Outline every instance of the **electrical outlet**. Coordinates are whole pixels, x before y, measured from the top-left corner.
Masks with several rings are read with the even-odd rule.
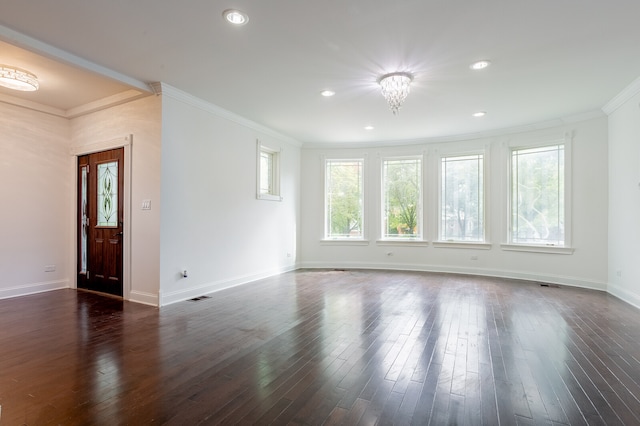
[[[44,267],[44,271],[47,272],[52,272],[56,271],[56,265],[47,265]]]
[[[621,270],[617,270],[616,273],[617,277],[621,277],[622,276],[622,272]]]

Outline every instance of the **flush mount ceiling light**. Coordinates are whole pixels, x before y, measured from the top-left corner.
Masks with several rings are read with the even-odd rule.
[[[11,89],[23,91],[36,91],[40,87],[36,76],[28,71],[21,69],[5,65],[0,65],[0,85]]]
[[[247,23],[249,19],[247,14],[239,10],[232,9],[228,9],[223,12],[223,16],[225,20],[234,25],[238,26],[243,25]]]
[[[486,115],[486,112],[484,111],[480,111],[473,113],[472,116],[475,117],[482,117]]]
[[[413,79],[413,75],[408,72],[396,72],[382,75],[378,81],[381,87],[381,91],[388,103],[393,114],[396,115],[410,91],[410,84]]]
[[[335,92],[331,90],[323,90],[320,94],[325,97],[330,97],[335,95]]]
[[[470,67],[473,70],[481,70],[486,68],[492,63],[488,60],[479,60],[481,61],[477,61],[471,64]]]

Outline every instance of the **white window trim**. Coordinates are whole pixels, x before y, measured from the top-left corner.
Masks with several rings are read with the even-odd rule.
[[[572,157],[572,141],[573,137],[572,132],[565,132],[564,137],[548,138],[530,143],[509,143],[507,147],[506,158],[507,175],[505,192],[507,196],[506,214],[507,222],[504,241],[508,241],[500,244],[501,249],[507,251],[514,251],[571,255],[575,250],[572,246]],[[555,145],[564,145],[564,211],[565,215],[564,220],[565,228],[564,245],[531,244],[511,243],[512,221],[512,151],[516,150],[537,148]]]
[[[368,179],[367,172],[368,167],[367,154],[362,155],[346,156],[321,156],[323,185],[322,198],[323,214],[322,236],[320,240],[322,245],[369,245],[367,227],[368,221],[367,196],[366,192]],[[328,237],[327,222],[327,207],[326,203],[327,185],[327,161],[355,161],[362,160],[362,235],[359,237]]]
[[[281,158],[282,148],[275,148],[264,145],[258,139],[256,142],[256,168],[257,166],[256,175],[256,195],[258,200],[277,201],[283,201],[280,190],[280,178]],[[261,156],[262,152],[267,152],[273,155],[272,193],[268,194],[264,194],[260,192],[261,182]]]
[[[491,249],[491,244],[487,237],[490,233],[490,223],[488,219],[492,216],[489,214],[490,204],[487,200],[490,200],[490,166],[490,146],[485,144],[484,149],[477,150],[445,152],[437,155],[437,186],[436,191],[437,195],[436,230],[436,239],[433,243],[434,247],[445,248],[457,247],[460,248],[470,248]],[[483,155],[483,235],[481,241],[445,240],[441,240],[442,232],[442,220],[441,216],[442,212],[442,158],[472,156],[474,155]]]
[[[376,241],[378,245],[421,245],[419,246],[427,245],[424,216],[425,204],[424,206],[425,195],[425,154],[421,153],[422,154],[393,156],[379,156],[379,177],[378,181],[380,186],[378,208],[378,223],[377,223],[379,239]],[[420,235],[416,237],[384,237],[384,232],[383,228],[384,224],[384,207],[383,203],[384,197],[384,186],[382,181],[383,177],[383,166],[385,160],[402,160],[405,159],[420,159],[420,198],[419,202],[421,207],[417,221],[420,225]],[[393,243],[391,244],[382,244],[384,243]]]

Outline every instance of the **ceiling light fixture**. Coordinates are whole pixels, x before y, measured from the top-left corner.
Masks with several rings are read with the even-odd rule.
[[[364,129],[369,131],[374,129],[374,126],[370,125],[368,125],[364,127]]]
[[[395,72],[386,74],[380,77],[378,81],[381,87],[381,91],[388,103],[394,115],[397,115],[398,112],[410,91],[410,84],[413,79],[413,75],[408,72]]]
[[[325,97],[330,97],[335,95],[335,92],[331,90],[323,90],[320,94]]]
[[[481,60],[471,64],[470,67],[473,70],[481,70],[486,68],[492,63],[488,60]]]
[[[0,85],[11,89],[23,91],[36,91],[40,87],[36,76],[28,71],[21,69],[5,65],[0,65]]]
[[[247,14],[239,10],[232,9],[228,9],[223,12],[223,17],[230,23],[238,26],[243,25],[247,23],[249,19]]]
[[[475,117],[482,117],[486,115],[486,112],[484,111],[480,111],[473,113],[472,116]]]

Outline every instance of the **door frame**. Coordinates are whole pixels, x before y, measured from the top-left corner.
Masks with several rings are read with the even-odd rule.
[[[120,148],[124,148],[124,162],[123,166],[124,170],[123,219],[123,239],[122,243],[123,269],[123,300],[130,300],[131,288],[131,273],[132,267],[131,244],[132,240],[131,235],[131,228],[132,206],[131,199],[132,153],[133,135],[127,135],[127,136],[95,143],[71,147],[71,153],[73,166],[74,184],[72,203],[73,207],[72,211],[73,223],[71,227],[72,231],[72,261],[69,269],[72,273],[73,278],[71,283],[71,287],[77,289],[77,271],[78,245],[78,216],[77,212],[78,186],[78,156]]]

